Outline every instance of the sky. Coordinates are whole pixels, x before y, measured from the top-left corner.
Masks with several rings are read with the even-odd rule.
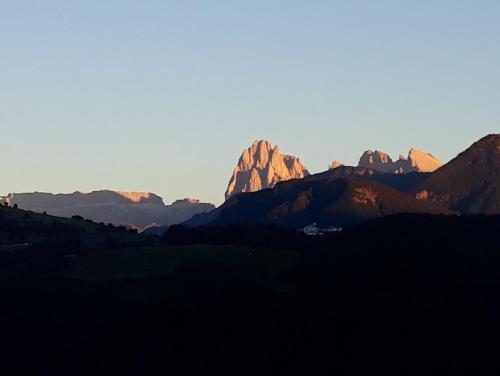
[[[396,158],[413,147],[429,151],[446,162],[484,135],[500,131],[500,1],[450,1],[367,1],[262,1],[74,0],[0,1],[0,158],[4,171],[0,184],[0,193],[42,191],[54,193],[106,189],[155,192],[170,202],[187,196],[218,204],[222,203],[225,189],[242,150],[258,139],[268,139],[284,152],[299,156],[310,172],[322,172],[334,158],[346,164],[356,164],[364,149],[381,149]]]

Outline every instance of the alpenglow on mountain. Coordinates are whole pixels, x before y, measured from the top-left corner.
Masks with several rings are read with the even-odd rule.
[[[397,161],[393,161],[389,155],[381,151],[375,150],[376,151],[371,150],[365,151],[359,160],[358,167],[362,167],[369,168],[383,172],[401,174],[413,172],[433,172],[442,166],[444,163],[440,160],[430,153],[411,148],[406,159],[402,154]]]
[[[268,140],[260,140],[253,143],[248,149],[244,150],[240,158],[237,166],[234,170],[225,194],[226,199],[237,193],[246,192],[254,192],[262,189],[274,187],[279,182],[294,179],[299,179],[309,175],[309,173],[299,158],[281,153],[279,146],[273,146]]]

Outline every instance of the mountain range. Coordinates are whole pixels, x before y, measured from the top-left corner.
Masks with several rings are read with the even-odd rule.
[[[445,165],[431,154],[411,149],[408,158],[401,158],[394,163],[387,154],[380,152],[367,152],[363,154],[357,167],[344,166],[337,162],[334,168],[319,174],[307,175],[302,178],[278,181],[269,189],[231,195],[222,206],[208,213],[197,215],[185,223],[189,226],[210,225],[223,225],[235,223],[262,223],[300,227],[316,222],[321,226],[339,226],[348,225],[383,216],[400,213],[463,214],[500,214],[500,135],[493,134],[483,138]]]
[[[301,179],[311,174],[302,163],[300,158],[282,153],[279,147],[266,140],[257,140],[251,146],[243,151],[234,170],[225,194],[226,200],[237,193],[252,192],[274,187],[277,183],[293,179]],[[359,160],[357,167],[366,168],[383,172],[398,174],[405,174],[415,172],[433,172],[443,165],[443,162],[431,154],[412,148],[405,159],[401,154],[398,160],[394,162],[388,154],[378,150],[368,150],[363,153]],[[335,160],[329,164],[329,169],[332,170],[344,166],[341,162]]]
[[[56,194],[35,192],[31,193],[12,193],[4,197],[0,198],[0,202],[11,206],[15,205],[21,209],[62,217],[71,217],[77,215],[98,222],[111,223],[117,225],[123,225],[140,230],[151,227],[160,226],[167,226],[185,221],[196,214],[209,211],[216,207],[211,204],[203,203],[195,199],[176,200],[172,205],[165,205],[162,198],[154,193],[146,192],[126,192],[102,190],[88,193],[78,192],[67,194]]]
[[[70,194],[32,193],[12,193],[0,199],[0,203],[26,210],[62,217],[80,216],[94,221],[126,226],[154,234],[162,234],[170,225],[183,223],[189,226],[241,223],[265,223],[297,227],[302,227],[314,222],[321,226],[342,226],[361,222],[370,219],[399,213],[464,214],[500,214],[500,134],[491,134],[478,141],[445,165],[432,154],[411,148],[407,157],[401,156],[394,162],[389,155],[381,151],[368,150],[361,155],[357,166],[347,166],[337,161],[332,162],[327,171],[311,175],[299,158],[282,153],[279,147],[266,140],[255,141],[251,146],[243,151],[234,170],[225,193],[226,201],[219,207],[193,199],[179,200],[170,205],[165,205],[161,197],[151,192],[128,192],[104,190],[87,193],[75,192]]]

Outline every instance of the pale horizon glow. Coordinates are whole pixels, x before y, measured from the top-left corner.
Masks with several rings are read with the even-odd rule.
[[[423,1],[406,4],[396,1],[287,1],[219,2],[142,0],[79,1],[33,0],[10,2],[0,0],[0,129],[2,137],[0,156],[4,170],[0,194],[37,191],[59,193],[100,190],[151,192],[161,196],[168,203],[188,196],[219,205],[241,152],[256,139],[266,139],[280,146],[283,153],[298,156],[311,173],[324,171],[333,160],[354,166],[365,149],[380,149],[395,159],[412,148],[431,153],[446,163],[478,139],[499,131],[500,41],[500,1]]]

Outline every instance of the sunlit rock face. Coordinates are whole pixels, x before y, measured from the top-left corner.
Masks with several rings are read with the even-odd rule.
[[[417,172],[433,172],[445,164],[436,157],[430,153],[428,153],[412,148],[409,152],[407,160],[411,165],[411,167],[415,168]]]
[[[369,150],[364,152],[359,161],[358,166],[361,167],[370,168],[385,172],[393,172],[393,167],[394,163],[388,154],[382,152],[377,150],[373,151]]]
[[[302,178],[310,174],[301,162],[299,158],[293,156],[282,154],[278,146],[273,146],[269,141],[261,140],[253,143],[248,149],[244,150],[234,171],[225,194],[226,199],[237,193],[244,192],[254,192],[262,189],[274,187],[278,182],[293,179]]]
[[[336,160],[335,160],[331,162],[328,167],[329,170],[333,170],[338,168],[344,165],[340,162]]]
[[[115,193],[129,200],[134,203],[147,202],[151,200],[156,201],[161,201],[161,198],[149,192],[131,192],[115,191]]]
[[[398,161],[393,161],[389,155],[383,152],[376,150],[375,151],[369,150],[364,152],[359,161],[358,166],[359,167],[369,168],[383,172],[390,173],[403,174],[413,172],[432,172],[436,170],[444,164],[443,162],[431,154],[412,148],[409,152],[407,157],[400,155]]]
[[[36,212],[45,212],[51,215],[63,217],[69,217],[77,215],[99,222],[112,223],[118,225],[125,225],[129,227],[142,229],[155,224],[165,226],[180,223],[192,217],[193,215],[209,211],[215,208],[212,204],[203,203],[196,199],[189,198],[177,201],[170,205],[165,205],[162,198],[154,193],[146,192],[130,192],[103,190],[88,193],[78,192],[67,194],[56,194],[35,192],[31,193],[12,193],[5,197],[0,197],[0,203],[5,203],[11,206],[17,204],[19,208]]]
[[[352,201],[357,204],[364,205],[378,206],[379,200],[378,195],[376,191],[370,188],[365,187],[361,187],[359,188],[355,188],[353,191],[352,197]]]

